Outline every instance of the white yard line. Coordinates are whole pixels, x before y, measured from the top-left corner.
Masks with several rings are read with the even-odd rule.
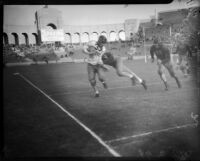
[[[22,78],[33,87],[36,89],[45,96],[56,105],[64,112],[70,117],[78,124],[83,128],[89,133],[90,133],[92,137],[93,137],[103,146],[115,157],[120,157],[122,156],[108,145],[94,132],[85,125],[78,119],[69,112],[63,107],[59,104],[43,91],[35,85],[29,80],[25,77],[19,73],[14,73],[14,75],[17,75],[21,77]]]
[[[122,141],[129,139],[140,137],[146,136],[158,133],[166,132],[177,129],[185,128],[195,126],[197,127],[197,123],[191,123],[193,124],[188,124],[177,126],[172,127],[159,130],[147,132],[135,135],[123,137],[115,139],[109,140],[110,141],[105,141],[105,142],[110,144],[111,143],[115,142]]]

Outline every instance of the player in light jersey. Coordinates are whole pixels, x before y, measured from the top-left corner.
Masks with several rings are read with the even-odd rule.
[[[99,97],[99,91],[96,85],[96,75],[98,75],[99,80],[103,85],[103,86],[106,90],[107,86],[107,85],[105,81],[104,74],[104,70],[108,69],[105,67],[104,66],[101,60],[101,56],[96,52],[97,48],[96,43],[95,41],[91,41],[87,44],[89,45],[84,46],[83,52],[88,55],[88,58],[86,60],[87,64],[88,78],[91,85],[94,90],[95,94],[95,97]]]
[[[172,77],[175,79],[177,84],[180,89],[181,87],[181,85],[179,80],[174,71],[171,61],[170,56],[170,52],[168,48],[162,44],[160,40],[157,38],[155,39],[154,40],[154,44],[151,46],[150,51],[151,56],[152,60],[153,63],[154,61],[154,54],[155,54],[157,58],[158,72],[159,75],[165,86],[165,90],[168,90],[169,87],[167,81],[166,77],[163,70],[164,70],[164,66],[166,68],[171,76]]]
[[[137,80],[145,89],[146,91],[147,87],[145,80],[142,79],[138,76],[131,70],[126,66],[124,65],[123,60],[120,56],[116,56],[110,52],[106,52],[105,45],[107,42],[107,40],[105,36],[101,35],[98,40],[97,43],[97,51],[101,56],[103,64],[111,66],[115,69],[118,76],[123,77],[127,77],[131,79],[133,85],[135,85]]]
[[[132,45],[128,51],[127,53],[128,55],[128,60],[133,60],[134,58],[135,53],[136,55],[136,48],[134,44],[132,44]]]

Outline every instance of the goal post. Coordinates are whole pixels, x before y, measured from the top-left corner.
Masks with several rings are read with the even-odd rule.
[[[146,33],[145,33],[147,28],[143,27],[143,47],[144,59],[145,63],[147,63],[148,55],[148,53],[147,53],[149,45],[146,41]],[[168,35],[169,33],[168,37],[169,35],[169,42],[170,40],[169,45],[167,42],[167,45],[170,51],[170,57],[173,64],[174,62],[173,48],[172,33],[172,28],[170,24],[169,26],[169,30]]]
[[[145,27],[143,27],[143,50],[145,63],[147,63],[147,55],[145,45],[146,47],[145,38]]]

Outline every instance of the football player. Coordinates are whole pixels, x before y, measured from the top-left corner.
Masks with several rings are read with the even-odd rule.
[[[104,88],[106,89],[107,87],[107,85],[105,81],[104,74],[104,70],[108,69],[101,64],[103,64],[101,60],[101,55],[95,51],[97,51],[97,46],[95,41],[90,41],[87,46],[84,46],[83,52],[88,55],[88,58],[86,60],[87,64],[88,78],[91,85],[94,90],[95,93],[95,97],[99,97],[99,91],[96,85],[96,75],[98,75],[98,78],[101,83],[102,83]]]
[[[178,54],[177,64],[179,68],[182,72],[184,75],[184,77],[187,77],[189,73],[189,63],[188,59],[191,54],[191,52],[190,48],[187,44],[183,42],[184,41],[179,39],[177,40],[176,51],[174,53]]]
[[[174,71],[172,63],[170,57],[170,50],[158,39],[160,38],[155,38],[154,40],[154,44],[151,46],[150,51],[152,62],[154,62],[154,56],[155,54],[157,58],[158,72],[158,73],[165,86],[165,90],[168,90],[169,88],[166,77],[164,73],[164,68],[166,68],[171,76],[172,77],[175,79],[179,89],[180,87],[181,89],[181,84],[179,80]]]
[[[110,52],[106,52],[105,45],[107,42],[107,40],[105,36],[101,35],[98,40],[97,43],[97,53],[98,51],[100,56],[101,55],[102,60],[103,64],[111,66],[115,69],[118,76],[122,77],[126,77],[131,79],[133,85],[135,85],[137,80],[144,88],[147,89],[146,81],[142,79],[138,76],[131,70],[126,66],[124,65],[123,60],[120,56],[117,56],[113,54]]]

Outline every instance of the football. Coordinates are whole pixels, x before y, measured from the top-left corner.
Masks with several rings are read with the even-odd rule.
[[[87,49],[88,52],[95,52],[96,50],[96,48],[92,46],[89,46]]]

